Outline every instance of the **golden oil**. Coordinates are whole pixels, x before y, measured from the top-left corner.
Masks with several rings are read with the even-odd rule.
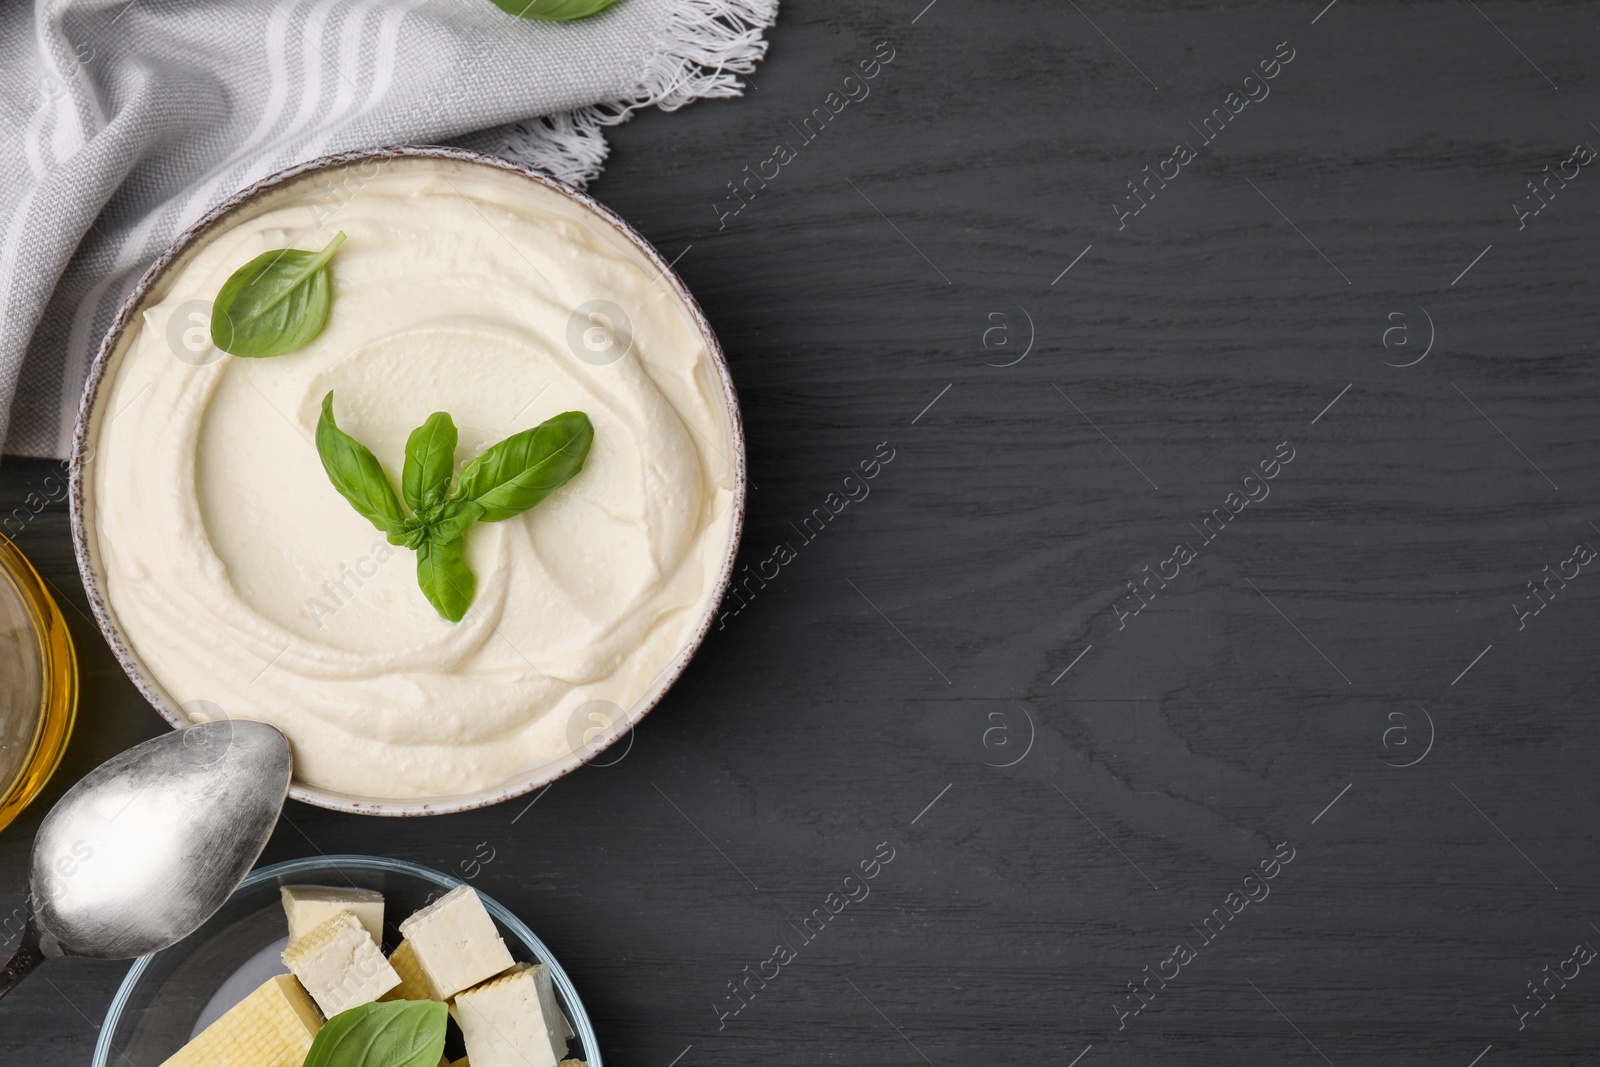
[[[0,534],[0,830],[7,826],[41,791],[59,765],[71,734],[77,709],[78,679],[74,647],[62,614],[35,569],[10,540]]]

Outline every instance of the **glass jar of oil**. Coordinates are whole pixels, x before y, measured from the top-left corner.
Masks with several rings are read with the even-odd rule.
[[[74,647],[63,617],[36,571],[11,541],[0,535],[0,830],[9,824],[40,792],[58,766],[69,739],[76,714],[78,681]]]

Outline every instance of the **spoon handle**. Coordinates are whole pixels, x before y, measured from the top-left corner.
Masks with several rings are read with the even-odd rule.
[[[4,997],[25,977],[47,959],[40,948],[38,935],[31,921],[25,929],[19,946],[0,972],[0,998]]]

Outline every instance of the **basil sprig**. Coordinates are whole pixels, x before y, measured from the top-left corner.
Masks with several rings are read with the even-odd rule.
[[[327,264],[346,238],[340,230],[320,252],[284,248],[263,253],[233,273],[222,286],[214,302],[211,317],[212,341],[218,348],[235,356],[261,358],[281,355],[298,350],[315,339],[326,323],[332,296]]]
[[[447,1009],[445,1003],[434,1001],[392,1001],[366,1004],[336,1014],[317,1032],[304,1062],[304,1067],[437,1067],[442,1056],[446,1038]]]
[[[474,523],[501,521],[532,508],[581,471],[593,441],[593,426],[584,412],[568,411],[493,445],[465,465],[452,491],[458,432],[448,412],[435,412],[407,438],[400,492],[412,514],[409,518],[374,453],[335,425],[332,390],[324,398],[316,433],[317,451],[332,484],[354,509],[384,533],[390,543],[417,551],[418,584],[431,605],[448,621],[459,622],[472,604],[476,579],[464,557],[463,536]]]
[[[569,21],[585,18],[603,11],[614,5],[618,0],[490,0],[501,10],[525,19],[550,21]]]

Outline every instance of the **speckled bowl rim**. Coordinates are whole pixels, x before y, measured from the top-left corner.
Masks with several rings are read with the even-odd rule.
[[[324,156],[272,174],[220,203],[187,229],[151,265],[127,296],[100,346],[88,374],[75,425],[69,464],[70,520],[74,551],[92,612],[115,657],[143,696],[175,728],[187,725],[186,716],[142,664],[112,613],[97,564],[95,537],[86,513],[85,495],[102,390],[146,301],[175,261],[268,191],[332,170],[398,159],[434,159],[477,165],[519,176],[577,203],[638,249],[675,293],[696,324],[721,386],[731,441],[734,482],[730,528],[718,579],[695,631],[651,687],[603,738],[570,757],[535,768],[527,777],[478,793],[425,800],[359,797],[293,781],[289,796],[310,805],[357,814],[400,817],[455,813],[499,804],[554,782],[595,757],[635,727],[656,706],[682,674],[707,635],[731,580],[743,527],[747,489],[745,438],[737,394],[722,347],[699,305],[670,263],[632,226],[587,194],[551,177],[496,157],[462,149],[439,146],[393,146]]]

